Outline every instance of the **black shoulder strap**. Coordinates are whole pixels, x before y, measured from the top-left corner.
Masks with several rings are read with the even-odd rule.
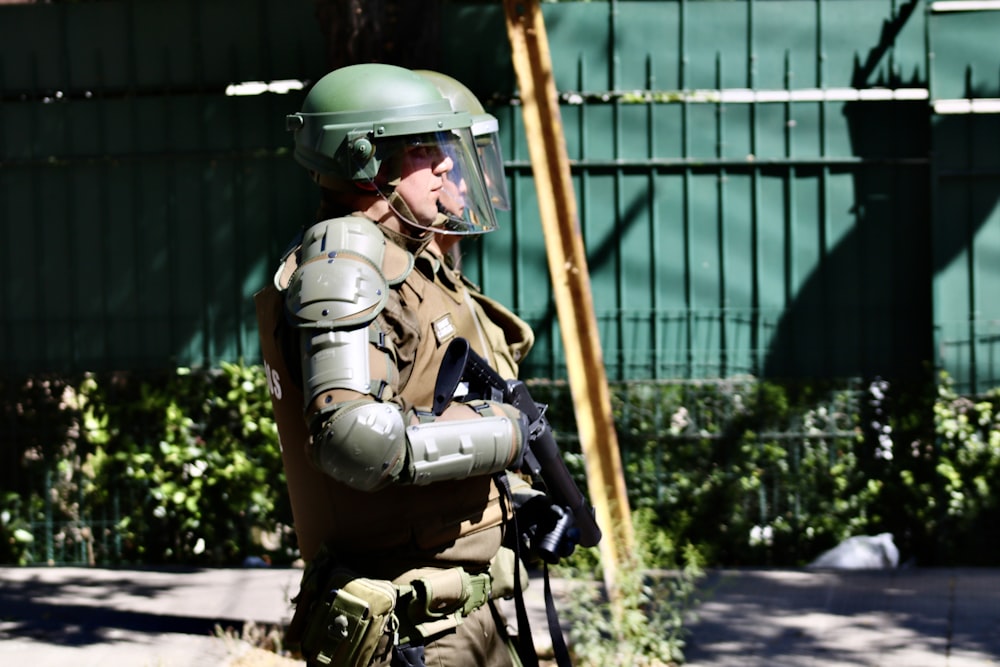
[[[515,536],[513,548],[515,555],[514,580],[514,596],[518,633],[517,650],[523,667],[538,667],[539,663],[536,649],[534,644],[521,586],[521,537],[517,525],[516,515],[512,514],[509,520]],[[554,656],[558,667],[573,667],[563,635],[552,593],[548,565],[543,563],[544,595],[548,626],[552,643]],[[506,506],[513,507],[513,499],[508,480],[503,472],[496,476],[508,502]]]

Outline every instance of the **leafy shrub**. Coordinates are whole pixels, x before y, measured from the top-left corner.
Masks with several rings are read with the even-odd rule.
[[[565,607],[570,627],[570,649],[580,666],[625,667],[656,667],[683,663],[686,633],[685,623],[697,601],[698,583],[703,577],[701,558],[696,549],[689,546],[677,552],[668,536],[656,526],[652,510],[641,509],[633,513],[635,549],[627,555],[615,574],[616,595],[614,602],[609,602],[604,589],[591,573],[602,571],[588,566],[578,567],[579,559],[559,568],[560,575],[569,578],[568,603]]]
[[[959,396],[944,375],[927,384],[857,383],[788,385],[751,379],[700,383],[625,383],[612,385],[613,409],[631,508],[648,513],[669,562],[681,563],[675,545],[688,545],[712,566],[802,565],[849,535],[891,532],[905,560],[931,565],[995,565],[1000,559],[994,526],[1000,518],[1000,388],[977,397]],[[246,556],[267,556],[279,564],[297,557],[278,443],[262,367],[227,363],[218,369],[154,374],[120,373],[66,377],[40,376],[0,384],[0,562],[238,564]],[[532,395],[549,405],[548,417],[581,488],[587,489],[567,384],[533,382]]]
[[[860,391],[856,385],[794,387],[750,380],[738,382],[692,383],[631,383],[612,386],[613,407],[631,508],[651,510],[673,544],[692,544],[711,565],[789,565],[802,564],[849,535],[868,529],[868,509],[880,492],[880,481],[867,477],[856,452],[865,447],[866,436],[861,426]],[[559,384],[536,390],[536,397],[554,400],[547,412],[568,452],[570,466],[585,484],[572,437],[574,426],[561,410],[567,391]]]
[[[3,446],[16,474],[5,471],[4,488],[14,488],[2,498],[2,561],[27,563],[51,560],[41,542],[76,546],[55,561],[209,564],[233,566],[252,554],[285,563],[296,556],[279,447],[262,368],[237,364],[223,364],[219,370],[140,375],[120,373],[60,380],[30,381],[15,390],[8,388],[19,428]]]

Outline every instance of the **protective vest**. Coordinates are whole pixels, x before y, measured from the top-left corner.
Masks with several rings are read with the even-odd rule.
[[[393,485],[376,492],[356,491],[326,476],[311,465],[306,449],[310,435],[303,416],[303,396],[291,370],[299,364],[289,343],[294,337],[285,321],[283,291],[294,267],[286,264],[273,284],[255,294],[262,354],[269,381],[300,552],[305,560],[311,560],[324,544],[344,558],[363,564],[366,575],[390,578],[417,566],[486,565],[496,552],[502,539],[502,519],[511,510],[501,506],[502,493],[490,475],[420,486]],[[474,349],[493,364],[503,377],[516,377],[518,363],[529,350],[534,339],[529,327],[503,306],[487,297],[428,252],[415,259],[389,240],[383,267],[386,275],[399,275],[401,266],[414,265],[403,281],[393,285],[385,308],[376,321],[384,333],[391,338],[399,358],[400,389],[397,399],[409,406],[429,408],[442,355],[449,341],[458,336],[468,339]]]

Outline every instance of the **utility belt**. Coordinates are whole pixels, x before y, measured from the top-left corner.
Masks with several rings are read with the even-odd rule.
[[[395,584],[387,580],[362,577],[350,569],[337,565],[324,549],[308,566],[303,576],[302,590],[296,600],[296,611],[285,637],[289,644],[298,643],[309,664],[329,665],[333,667],[366,667],[379,649],[388,650],[397,645],[421,644],[438,634],[457,627],[463,620],[490,600],[492,591],[492,578],[489,573],[470,574],[460,567],[419,571],[421,576],[405,584]]]

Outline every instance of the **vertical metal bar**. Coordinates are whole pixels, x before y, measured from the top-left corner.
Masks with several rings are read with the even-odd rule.
[[[608,60],[610,65],[610,89],[618,92],[620,84],[620,62],[618,33],[619,29],[618,17],[619,13],[618,4],[617,0],[611,0],[609,4],[609,42],[610,56]],[[618,99],[615,95],[616,104]]]
[[[180,224],[177,202],[177,184],[175,173],[177,166],[176,162],[171,161],[165,175],[167,198],[164,208],[166,220],[168,225],[166,262],[168,303],[167,310],[168,321],[174,324],[169,327],[170,334],[167,347],[172,351],[177,350],[184,338],[179,333],[176,314],[177,305],[181,296],[178,281],[174,279],[178,259],[181,255],[178,239]],[[168,137],[173,135],[176,113],[165,113],[164,132]],[[166,86],[171,87],[174,83],[171,79],[169,51],[164,49],[163,54]],[[169,108],[174,100],[165,98],[164,102]],[[204,266],[204,257],[199,257],[198,261]],[[204,254],[204,237],[201,250]],[[204,335],[201,340],[204,346]]]
[[[788,159],[792,156],[791,100],[784,103],[785,108],[784,139],[784,156],[789,163],[786,175],[785,192],[786,230],[785,247],[786,272],[785,279],[785,298],[784,307],[789,309],[795,298],[795,284],[797,272],[797,258],[794,250],[797,233],[796,225],[797,221],[795,193],[796,167]],[[790,63],[790,51],[786,49],[784,55],[784,70],[783,77],[786,90],[790,90],[792,75]],[[794,336],[790,339],[795,340]]]
[[[616,167],[614,171],[613,202],[613,209],[615,213],[614,258],[616,271],[615,290],[616,315],[615,320],[616,341],[615,360],[619,378],[627,378],[631,374],[625,349],[626,331],[626,301],[627,291],[623,288],[626,280],[623,257],[623,244],[624,236],[622,227],[624,208],[622,201],[623,175],[621,167]],[[612,103],[612,154],[615,160],[621,159],[622,135],[621,97],[614,95]],[[609,5],[611,18],[609,24],[612,45],[617,45],[615,33],[617,26],[616,16],[617,12],[617,3],[613,0]],[[611,62],[611,81],[613,90],[618,90],[617,48]]]
[[[968,308],[968,328],[970,376],[970,390],[973,395],[978,394],[978,367],[979,363],[978,336],[977,282],[976,269],[976,225],[974,221],[975,213],[975,184],[970,176],[962,176],[966,199],[966,213],[964,224],[966,235],[964,245],[968,250],[967,262]],[[973,169],[972,159],[975,144],[979,139],[975,131],[974,115],[969,114],[961,119],[964,124],[966,138],[965,145],[965,170]],[[974,78],[973,66],[969,64],[966,69],[967,79],[965,89],[971,91]]]
[[[65,213],[65,235],[68,252],[64,260],[67,264],[66,273],[70,278],[70,288],[62,293],[67,297],[69,321],[77,324],[80,313],[78,293],[76,286],[79,275],[78,253],[71,251],[79,245],[76,241],[76,231],[79,227],[79,215],[78,206],[73,205],[79,198],[76,193],[76,167],[67,166],[59,170],[55,170],[55,174],[59,174],[64,182],[62,192],[67,193],[67,201],[71,203]],[[60,76],[67,90],[72,90],[72,70],[69,57],[67,5],[58,5],[59,38],[62,46],[58,49]],[[67,113],[62,126],[62,142],[66,152],[71,155],[75,154],[71,114]],[[68,339],[68,350],[69,358],[74,366],[78,360],[78,347],[79,327],[73,326]],[[62,108],[67,111],[73,102],[67,102]]]
[[[647,172],[647,206],[650,213],[649,238],[649,256],[650,266],[649,279],[650,301],[650,356],[649,360],[652,379],[660,379],[659,361],[659,338],[661,328],[659,324],[659,292],[657,288],[659,280],[659,264],[656,260],[659,243],[659,222],[656,187],[657,183],[656,167],[650,166]],[[655,119],[656,103],[652,100],[646,101],[647,109],[646,117],[647,157],[652,159],[657,153],[657,144],[655,130]],[[655,74],[651,54],[646,53],[646,89],[655,91]]]
[[[763,346],[767,340],[765,319],[761,310],[760,255],[761,251],[760,216],[760,169],[754,164],[750,171],[751,185],[750,199],[752,256],[751,261],[752,284],[751,297],[754,322],[751,328],[751,349],[754,350],[753,373],[762,376],[765,366],[766,351]],[[752,0],[748,0],[748,17],[746,77],[746,86],[752,90],[755,84],[755,59],[753,47],[753,9]],[[758,149],[757,102],[751,102],[749,108],[749,133],[750,155],[756,156]]]
[[[589,169],[585,166],[579,169],[580,184],[579,207],[578,216],[584,248],[586,248],[587,239],[595,237],[591,229],[591,190]],[[585,162],[590,153],[589,131],[587,132],[589,112],[588,106],[585,102],[578,106],[577,141],[580,148],[580,159]],[[586,89],[587,70],[585,61],[582,54],[577,54],[577,88],[582,91]],[[612,252],[618,250],[616,245]],[[614,128],[612,128],[612,136],[614,136]],[[571,372],[567,366],[567,373]],[[617,299],[614,305],[618,305]],[[618,357],[614,357],[616,362]]]
[[[48,297],[47,290],[40,288],[44,283],[43,275],[47,269],[46,264],[47,260],[44,254],[39,261],[31,263],[33,276],[31,282],[33,296],[36,302],[35,315],[24,324],[31,327],[36,359],[41,358],[45,364],[50,361],[46,342],[49,337],[41,336],[40,325],[43,318],[37,314],[54,312],[48,305]],[[43,170],[29,169],[31,199],[34,215],[43,215],[37,210],[43,200],[43,193],[39,181]],[[33,51],[30,58],[32,74],[32,93],[37,97],[40,92],[38,55]],[[47,247],[44,241],[44,225],[33,225],[33,239],[36,252],[41,253],[42,249]],[[32,146],[36,146],[40,123],[37,105],[32,111],[30,123],[29,134],[33,139]]]
[[[824,307],[830,300],[830,295],[833,288],[827,269],[829,263],[828,256],[832,249],[828,247],[830,236],[829,192],[830,168],[825,162],[828,152],[828,103],[824,96],[819,102],[819,151],[822,164],[820,168],[818,233],[819,237],[818,269],[822,303]],[[816,0],[815,24],[815,32],[817,49],[816,53],[815,72],[818,88],[822,90],[826,89],[826,74],[827,56],[825,52],[824,29],[824,0]],[[823,337],[821,342],[826,348],[830,343],[830,334],[826,327],[822,327]]]
[[[203,272],[202,293],[202,364],[207,367],[211,367],[216,358],[216,344],[217,317],[216,296],[215,291],[207,291],[207,286],[216,286],[219,281],[218,273],[219,269],[218,263],[212,260],[212,230],[215,226],[210,223],[210,212],[207,200],[208,195],[204,177],[198,179],[197,194],[201,218],[200,224],[201,268]],[[191,30],[194,54],[194,61],[199,65],[194,78],[198,92],[198,97],[202,104],[206,103],[204,73],[206,69],[206,54],[203,28],[204,22],[201,17],[204,4],[198,0],[190,0],[189,19],[192,23]],[[198,123],[198,146],[206,146],[207,123]],[[182,249],[175,247],[172,251],[181,256]],[[198,164],[199,168],[205,169],[204,165]]]
[[[719,303],[719,325],[720,329],[718,371],[718,377],[726,377],[728,369],[728,340],[727,319],[728,315],[727,290],[726,228],[725,224],[726,210],[726,192],[727,172],[725,167],[720,167],[717,182],[718,209],[717,214],[717,247],[719,271],[718,299]],[[716,106],[716,157],[721,160],[724,154],[725,140],[725,125],[723,121],[725,108],[721,100]],[[716,90],[723,90],[723,77],[721,53],[717,51],[715,66]]]
[[[243,294],[243,278],[246,274],[247,260],[251,255],[244,247],[244,252],[238,253],[232,258],[234,264],[231,268],[231,294],[234,319],[232,326],[236,329],[231,335],[235,336],[237,343],[236,358],[240,360],[244,359],[248,349],[248,332],[243,322],[243,305],[247,300]],[[245,180],[243,169],[232,169],[234,182],[233,190],[234,194],[232,205],[234,209],[234,219],[240,228],[245,216],[244,194]],[[235,81],[239,80],[239,62],[236,47],[230,47],[230,59],[232,71],[231,80]],[[233,102],[229,104],[232,110],[232,128],[239,128],[243,126],[241,119],[242,104]],[[233,149],[240,154],[246,147],[242,139],[243,133],[237,131],[232,133]],[[246,243],[245,235],[236,231],[236,241]],[[220,360],[213,358],[211,364],[216,365]],[[260,7],[262,3],[258,2],[258,16],[261,12]],[[254,162],[259,162],[261,158],[256,158]],[[252,332],[256,336],[256,326]]]
[[[693,301],[693,271],[691,228],[691,181],[692,173],[690,167],[685,166],[682,177],[682,210],[684,273],[684,303],[685,345],[684,376],[689,379],[693,377],[695,324],[693,318],[695,305]],[[682,91],[687,89],[687,72],[688,58],[686,46],[687,0],[682,0],[680,9],[679,70],[679,83]],[[681,106],[681,154],[685,161],[690,160],[689,119],[689,103],[686,95]]]
[[[140,224],[142,217],[140,170],[136,168],[128,169],[128,174],[131,181],[130,194],[131,214],[129,222],[134,228],[133,239],[133,258],[145,257],[149,245],[144,241],[145,225]],[[132,270],[134,284],[129,296],[135,319],[134,334],[140,339],[145,336],[146,300],[143,296],[149,293],[146,281],[147,272],[141,269],[136,261]],[[136,9],[134,1],[126,4],[129,28],[127,36],[127,59],[128,85],[132,93],[138,86],[138,76],[137,72],[138,56],[136,46]],[[127,100],[129,115],[129,143],[126,150],[133,154],[138,153],[139,135],[139,128],[145,126],[141,123],[137,107],[139,96],[131,93]],[[172,305],[168,303],[165,307],[169,310]],[[137,357],[140,353],[129,351]]]
[[[100,180],[99,207],[101,211],[98,222],[102,257],[109,258],[113,257],[110,232],[111,208],[111,172],[113,167],[105,160],[101,167],[102,176]],[[110,320],[109,291],[106,279],[108,272],[104,262],[98,262],[98,267],[90,267],[99,273],[98,282],[100,286],[100,309],[98,314],[101,319],[99,326],[101,342],[102,364],[105,368],[111,366],[110,356],[111,352],[110,333],[113,324]],[[109,121],[106,100],[101,91],[93,102],[100,107],[98,126],[98,143],[103,154],[109,155],[107,125]],[[107,86],[104,54],[99,50],[96,55],[96,65],[99,88],[103,92]]]

